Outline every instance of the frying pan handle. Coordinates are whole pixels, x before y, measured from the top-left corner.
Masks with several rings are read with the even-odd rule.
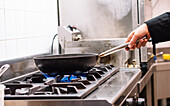
[[[136,44],[138,44],[141,39],[147,39],[147,35],[145,35],[145,36],[141,38],[136,41]]]
[[[147,39],[147,35],[145,35],[145,36],[137,40],[136,42],[137,46],[139,42],[141,39]],[[127,50],[131,49],[127,46],[126,49]]]
[[[130,42],[129,42],[122,44],[118,46],[105,51],[99,54],[99,57],[104,57],[108,55],[112,54],[118,51],[123,48],[129,49],[128,46]],[[146,39],[148,37],[146,36],[142,37],[142,38],[137,40],[136,43],[137,45],[141,39]]]

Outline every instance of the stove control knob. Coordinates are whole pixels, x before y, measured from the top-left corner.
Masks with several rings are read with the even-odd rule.
[[[146,106],[145,101],[145,99],[143,98],[127,98],[126,101],[125,105],[126,104],[125,106]]]

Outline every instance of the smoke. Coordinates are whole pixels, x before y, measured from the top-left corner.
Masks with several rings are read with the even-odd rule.
[[[132,30],[132,17],[131,10],[132,0],[70,0],[61,0],[61,24],[63,25],[67,25],[69,24],[77,26],[82,32],[83,34],[83,38],[87,39],[108,38],[117,38],[126,37],[128,33]]]
[[[124,17],[130,12],[132,5],[132,1],[130,0],[98,0],[98,3],[101,4],[105,5],[113,16],[115,18],[118,20],[122,19]]]

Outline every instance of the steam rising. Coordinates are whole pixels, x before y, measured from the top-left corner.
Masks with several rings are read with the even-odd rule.
[[[114,19],[115,18],[118,20],[122,19],[124,17],[130,12],[132,2],[131,4],[131,0],[98,0],[98,3],[100,3],[106,6],[111,13],[112,13]]]
[[[132,30],[132,13],[131,15],[132,0],[61,0],[61,25],[67,25],[69,24],[77,26],[83,33],[83,37],[86,39],[101,38],[115,38],[126,37],[128,33]]]

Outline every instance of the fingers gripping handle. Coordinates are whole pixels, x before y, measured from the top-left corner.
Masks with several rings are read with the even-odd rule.
[[[147,35],[145,35],[145,36],[141,38],[136,41],[136,44],[138,44],[141,39],[147,39]],[[130,48],[128,46],[124,49],[129,50]]]

